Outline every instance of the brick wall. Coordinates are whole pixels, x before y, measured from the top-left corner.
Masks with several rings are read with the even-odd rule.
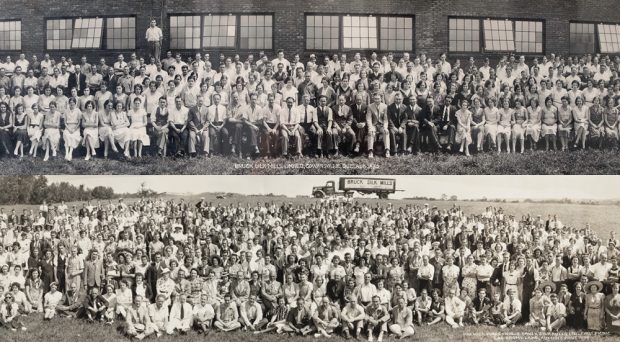
[[[343,14],[382,14],[415,15],[415,53],[425,52],[433,56],[447,50],[448,41],[448,16],[504,17],[541,19],[545,21],[545,53],[568,54],[569,20],[620,22],[620,13],[616,9],[618,0],[400,0],[355,0],[351,1],[331,0],[212,0],[140,0],[136,1],[118,0],[57,0],[46,2],[38,0],[26,0],[16,1],[0,0],[0,19],[22,19],[22,51],[28,55],[45,53],[45,18],[69,16],[137,15],[137,37],[136,46],[139,51],[144,51],[146,43],[142,37],[151,17],[164,18],[162,23],[165,39],[164,50],[168,47],[169,35],[167,18],[169,13],[246,13],[267,12],[274,13],[274,48],[308,55],[311,51],[305,51],[305,40],[304,13],[309,12]],[[49,52],[54,58],[61,55],[76,57],[85,54],[93,60],[99,56],[112,58],[122,51],[90,50],[75,51]],[[212,56],[219,51],[209,51]],[[239,51],[243,56],[249,51]],[[0,56],[7,54],[0,51]]]

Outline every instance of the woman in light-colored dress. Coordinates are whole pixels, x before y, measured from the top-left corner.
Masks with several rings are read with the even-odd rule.
[[[619,113],[618,109],[614,108],[615,102],[611,96],[606,99],[606,104],[604,109],[605,135],[607,142],[610,143],[613,148],[615,148],[618,141],[619,136],[618,127],[619,117]]]
[[[586,296],[586,301],[584,315],[587,322],[587,329],[590,330],[601,331],[603,328],[605,310],[604,309],[604,303],[605,295],[599,292],[603,287],[601,283],[596,281],[591,281],[586,284],[586,288],[589,292]]]
[[[81,111],[77,107],[77,102],[75,98],[69,98],[69,109],[65,113],[65,128],[63,131],[63,137],[65,148],[65,159],[71,162],[73,152],[75,148],[79,146],[81,140],[80,129],[80,120],[82,115]]]
[[[465,262],[462,268],[461,272],[463,277],[462,284],[462,288],[467,288],[469,292],[477,292],[477,265],[473,261],[473,257],[471,254],[466,257]]]
[[[56,109],[56,104],[53,100],[49,104],[49,111],[45,115],[43,122],[44,132],[41,140],[43,141],[45,152],[44,161],[49,160],[50,149],[52,151],[52,157],[56,157],[60,139],[60,120],[61,114]]]
[[[31,144],[29,155],[36,158],[39,143],[41,139],[43,131],[43,124],[44,116],[39,110],[38,104],[33,103],[31,107],[31,111],[29,111],[28,116],[29,118],[28,133]]]
[[[503,298],[506,298],[509,290],[514,290],[517,296],[520,301],[520,292],[518,288],[518,282],[523,272],[517,272],[515,262],[510,262],[509,266],[509,270],[503,274],[504,284],[505,284],[503,294]]]
[[[501,110],[499,110],[499,119],[497,133],[497,152],[500,153],[502,146],[502,141],[505,142],[507,151],[509,154],[511,151],[510,147],[511,127],[511,122],[514,110],[510,106],[510,101],[508,98],[504,98],[502,104],[503,106]]]
[[[104,144],[104,158],[108,159],[107,158],[110,147],[115,153],[118,152],[115,143],[115,139],[111,121],[112,115],[114,111],[114,105],[112,100],[107,100],[104,104],[104,109],[100,111],[98,115],[99,119],[99,138]]]
[[[82,143],[86,149],[86,155],[85,160],[89,160],[92,156],[96,156],[96,150],[99,146],[99,114],[95,110],[95,101],[87,101],[85,104],[85,109],[82,115],[83,139]]]
[[[561,106],[559,106],[557,110],[558,122],[558,134],[560,138],[561,148],[562,152],[568,150],[568,146],[571,132],[572,128],[573,119],[572,110],[569,104],[569,98],[565,96],[561,101]]]
[[[499,111],[495,106],[497,101],[493,96],[487,100],[488,106],[484,109],[485,127],[485,136],[490,137],[491,149],[495,149],[497,146],[497,138],[499,118],[500,118]]]
[[[469,145],[472,141],[471,131],[472,119],[472,114],[468,107],[470,102],[466,99],[461,100],[461,108],[456,112],[457,126],[457,130],[455,138],[455,142],[460,145],[459,152],[464,152],[466,156],[470,156],[469,149]]]
[[[130,137],[129,122],[127,114],[124,110],[124,106],[122,102],[117,102],[115,111],[111,112],[111,124],[114,137],[114,146],[117,142],[123,149],[125,158],[131,158],[129,146],[130,142]]]
[[[604,109],[598,96],[592,97],[592,102],[589,107],[588,126],[588,131],[591,139],[596,140],[592,143],[598,143],[599,149],[602,149],[605,137],[604,116]]]
[[[579,143],[581,143],[581,148],[585,150],[586,144],[586,138],[588,134],[589,114],[590,113],[588,107],[584,105],[584,101],[582,97],[577,97],[575,100],[575,105],[572,109],[572,116],[574,124],[575,138],[576,136],[573,148],[577,148]]]
[[[130,140],[134,147],[134,156],[140,158],[142,157],[142,146],[150,146],[150,139],[146,131],[147,119],[147,115],[145,110],[141,103],[142,101],[140,97],[135,97],[133,102],[133,106],[129,113],[130,121],[131,121],[130,128]]]
[[[530,100],[530,105],[527,109],[527,122],[525,128],[525,135],[530,145],[530,150],[535,150],[541,134],[541,128],[542,110],[537,99],[535,97]]]
[[[513,112],[511,120],[512,126],[511,139],[512,145],[512,149],[516,154],[516,146],[518,140],[520,143],[520,153],[524,153],[525,147],[525,131],[527,124],[528,115],[527,110],[523,107],[520,99],[515,99],[515,108]]]
[[[542,118],[541,133],[545,140],[545,150],[548,151],[549,149],[549,144],[551,141],[554,152],[557,149],[556,138],[558,127],[557,108],[553,104],[553,98],[550,96],[545,99],[545,104],[542,110]]]
[[[472,139],[475,139],[476,143],[476,148],[477,152],[483,152],[484,135],[485,119],[484,110],[481,105],[482,98],[472,98],[472,107],[470,110],[472,114],[471,117],[471,127]]]

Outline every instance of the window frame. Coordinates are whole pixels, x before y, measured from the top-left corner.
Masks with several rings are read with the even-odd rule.
[[[138,46],[137,41],[137,37],[138,33],[137,24],[138,21],[136,15],[123,15],[119,16],[109,16],[104,18],[104,28],[105,34],[102,34],[102,38],[105,43],[106,47],[105,49],[108,50],[115,51],[136,50]],[[134,24],[134,47],[127,49],[112,49],[108,47],[108,40],[110,37],[107,35],[109,27],[107,26],[109,20],[112,19],[112,20],[117,19],[129,18],[133,18]],[[121,30],[121,32],[126,29],[122,27],[118,28],[112,27],[112,30]],[[122,39],[132,39],[130,38],[119,38]],[[115,38],[111,38],[113,40]]]
[[[547,20],[543,18],[531,17],[497,17],[467,16],[449,15],[447,18],[447,50],[449,54],[456,55],[470,55],[474,54],[495,55],[502,55],[508,53],[512,53],[520,55],[541,56],[546,54],[546,38]],[[449,23],[450,19],[471,19],[479,21],[479,42],[480,42],[478,51],[450,51],[449,48],[450,43],[449,34]],[[487,50],[486,47],[484,23],[485,20],[506,20],[512,22],[513,41],[515,46],[515,50],[508,50],[504,51],[498,50]],[[540,22],[542,25],[542,52],[521,52],[517,51],[516,30],[516,21],[533,22]]]
[[[238,51],[242,52],[257,51],[275,51],[275,29],[276,17],[275,12],[195,12],[169,12],[167,15],[167,29],[168,37],[170,37],[170,18],[176,16],[200,16],[200,46],[198,49],[176,48],[173,50],[188,53],[186,52],[197,51]],[[244,49],[240,47],[241,31],[241,16],[271,16],[271,49],[266,48],[260,49]],[[203,43],[204,33],[204,18],[209,15],[216,16],[236,16],[235,27],[234,47],[205,47]]]
[[[304,12],[303,30],[304,46],[304,51],[320,53],[331,52],[355,52],[372,51],[381,52],[408,53],[415,54],[416,48],[416,14],[401,14],[379,13],[367,14],[369,13],[345,13],[323,12]],[[344,48],[344,28],[343,24],[345,16],[366,17],[374,17],[377,21],[376,31],[377,47],[375,48]],[[338,17],[338,49],[320,49],[316,48],[308,50],[306,42],[307,38],[308,16],[334,16]],[[411,31],[411,50],[381,50],[381,43],[382,36],[381,27],[381,20],[383,17],[388,18],[408,18],[412,20]]]
[[[43,17],[43,29],[45,33],[44,37],[45,53],[51,53],[64,52],[73,50],[78,51],[100,51],[123,52],[135,51],[138,47],[138,19],[136,14],[116,14],[112,15],[84,16],[65,16]],[[116,49],[108,48],[107,43],[107,21],[111,18],[134,18],[134,49]],[[102,19],[102,31],[100,40],[100,47],[96,48],[72,48],[73,43],[72,42],[74,37],[75,23],[76,19],[92,19],[97,18]],[[71,20],[72,27],[71,25],[72,36],[70,46],[68,49],[48,49],[47,26],[48,20]]]
[[[620,21],[616,22],[603,21],[571,20],[569,22],[569,55],[573,56],[577,56],[587,54],[598,54],[609,55],[620,54],[620,52],[613,52],[605,53],[601,52],[600,40],[599,31],[598,25],[602,24],[603,25],[620,25]],[[586,53],[576,53],[570,50],[570,24],[589,24],[594,25],[594,51]]]
[[[6,53],[10,53],[21,52],[23,49],[23,31],[24,33],[23,27],[23,23],[22,19],[12,18],[9,18],[5,19],[0,19],[0,22],[4,23],[5,22],[18,22],[20,26],[19,44],[20,48],[18,49],[0,49],[0,52]],[[10,46],[11,38],[10,40],[9,38],[9,48]],[[9,33],[10,35],[10,31],[9,29]]]
[[[601,39],[601,33],[599,29],[601,25],[613,27],[615,26],[616,34],[612,33],[611,32],[610,37],[620,37],[620,23],[613,24],[607,23],[599,23],[595,25],[597,29],[597,36],[599,44],[599,53],[609,55],[617,54],[620,53],[620,46],[617,51],[613,51],[603,52],[602,49],[602,45],[603,43]],[[605,42],[605,44],[612,44],[617,45],[620,43],[618,42]]]

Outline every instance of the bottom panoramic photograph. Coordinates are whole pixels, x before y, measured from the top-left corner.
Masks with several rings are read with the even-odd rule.
[[[614,341],[620,336],[619,254],[620,176],[408,176],[380,177],[296,176],[0,176],[0,341],[112,341],[135,340],[180,341],[263,341],[358,340],[362,341],[425,340],[437,341],[560,340]]]

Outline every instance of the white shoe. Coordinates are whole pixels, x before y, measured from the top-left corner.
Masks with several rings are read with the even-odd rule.
[[[45,155],[44,159],[42,160],[44,161],[48,161],[49,159],[49,155]]]
[[[372,335],[369,335],[368,340],[369,342],[373,342],[373,338]]]
[[[27,328],[23,326],[24,327],[21,327],[22,332],[23,331],[26,331],[27,329]]]
[[[373,152],[371,152],[373,151],[369,152],[368,157],[369,158],[371,159],[374,158]]]
[[[377,340],[377,342],[382,342],[382,340],[383,336],[379,336]]]
[[[90,160],[91,156],[89,155],[88,154],[85,158],[86,161]]]
[[[390,158],[390,150],[386,150],[385,156],[386,158]]]
[[[57,157],[57,152],[54,150],[52,153],[52,157]]]

